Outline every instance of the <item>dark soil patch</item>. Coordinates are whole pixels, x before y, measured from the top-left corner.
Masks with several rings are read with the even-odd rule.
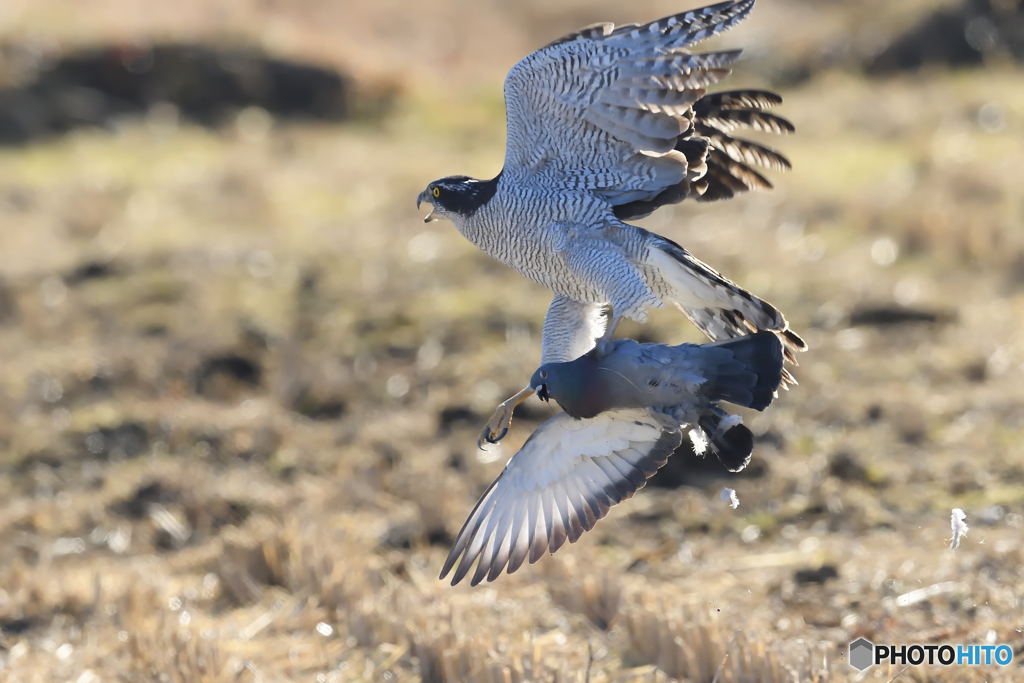
[[[124,116],[142,116],[160,105],[171,121],[181,118],[205,126],[220,126],[245,107],[260,107],[278,119],[340,121],[352,117],[354,92],[349,77],[327,68],[271,57],[253,48],[230,48],[184,43],[169,43],[152,45],[124,44],[105,45],[68,54],[53,62],[40,64],[33,78],[19,87],[0,90],[0,145],[22,144],[85,126],[111,127]]]
[[[869,74],[879,75],[916,69],[926,65],[958,67],[981,66],[989,54],[1006,54],[1018,61],[1024,61],[1024,4],[1019,0],[968,0],[955,7],[938,10],[924,18],[920,23],[895,40],[867,64]]]

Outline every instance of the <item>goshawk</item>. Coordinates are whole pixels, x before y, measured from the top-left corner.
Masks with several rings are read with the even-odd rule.
[[[669,239],[625,222],[688,198],[704,201],[728,198],[740,192],[772,186],[752,165],[783,171],[791,166],[781,154],[760,144],[731,136],[738,127],[784,134],[793,130],[791,123],[766,111],[782,99],[766,91],[746,90],[706,94],[706,88],[727,75],[740,50],[692,54],[685,48],[734,26],[748,15],[755,0],[731,0],[640,25],[597,24],[572,33],[527,56],[510,70],[504,85],[508,132],[503,171],[489,181],[454,175],[430,183],[417,200],[434,206],[426,221],[449,218],[463,235],[487,253],[554,292],[542,334],[542,363],[575,359],[596,344],[606,345],[622,317],[644,322],[648,308],[674,303],[709,339],[722,340],[765,330],[778,334],[790,363],[806,345],[775,307],[733,283]],[[515,405],[533,392],[527,387],[499,407],[482,437],[493,442],[506,432]],[[610,325],[602,311],[611,308]],[[782,379],[795,382],[787,370]]]

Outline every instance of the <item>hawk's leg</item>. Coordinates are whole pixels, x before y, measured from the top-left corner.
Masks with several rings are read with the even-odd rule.
[[[611,320],[603,336],[597,340],[595,347],[595,352],[598,357],[605,356],[613,350],[613,336],[617,326],[621,320],[623,316],[614,315]]]
[[[535,393],[531,387],[527,386],[499,405],[485,427],[478,441],[478,446],[482,451],[485,443],[496,444],[506,435],[511,423],[514,410],[518,405]]]
[[[619,322],[626,316],[641,323],[646,320],[648,307],[658,308],[663,305],[662,301],[651,289],[646,280],[645,274],[638,264],[630,259],[622,248],[606,240],[592,237],[575,237],[565,248],[565,262],[568,269],[576,279],[593,288],[600,296],[611,310],[611,320],[604,333],[596,343],[596,353],[598,357],[606,355],[612,351],[612,338]],[[622,226],[628,229],[636,229],[631,226]]]

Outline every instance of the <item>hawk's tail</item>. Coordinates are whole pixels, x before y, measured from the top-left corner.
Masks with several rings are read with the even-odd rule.
[[[694,257],[679,245],[663,237],[649,233],[647,264],[655,270],[659,278],[668,290],[665,300],[673,302],[704,334],[714,341],[733,339],[761,331],[773,332],[782,343],[784,359],[794,365],[798,365],[795,354],[807,350],[807,345],[797,334],[790,330],[788,321],[772,304],[755,296]],[[796,384],[796,379],[784,368],[781,376],[785,384]]]

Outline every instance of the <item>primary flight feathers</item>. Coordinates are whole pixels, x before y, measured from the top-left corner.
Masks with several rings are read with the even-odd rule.
[[[561,412],[540,426],[481,497],[455,540],[439,577],[444,579],[458,562],[451,585],[459,583],[469,572],[476,558],[480,558],[470,584],[494,580],[507,565],[510,574],[520,567],[527,558],[533,564],[546,552],[554,552],[567,541],[574,542],[606,514],[612,506],[631,497],[665,462],[681,441],[681,432],[671,429],[670,420],[640,409],[609,412],[591,420],[578,421]]]

